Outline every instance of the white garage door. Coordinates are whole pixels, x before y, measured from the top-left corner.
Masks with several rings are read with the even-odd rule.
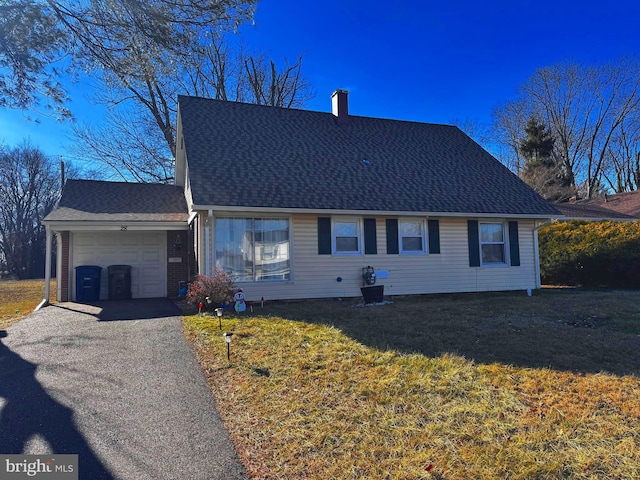
[[[147,232],[125,231],[123,232],[72,232],[72,266],[91,265],[97,265],[103,267],[101,276],[100,299],[108,299],[108,276],[107,267],[111,265],[131,265],[131,278],[132,298],[150,298],[166,296],[166,232]],[[72,295],[75,300],[75,270],[72,270]]]

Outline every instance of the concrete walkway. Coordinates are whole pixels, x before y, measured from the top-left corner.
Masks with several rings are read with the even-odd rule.
[[[246,475],[217,412],[215,403],[193,351],[184,337],[178,310],[168,299],[103,302],[95,306],[69,303],[46,307],[7,329],[6,336],[0,340],[0,454],[20,454],[79,453],[79,479],[245,479]]]

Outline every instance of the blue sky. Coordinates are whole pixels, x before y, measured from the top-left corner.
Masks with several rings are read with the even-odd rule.
[[[348,89],[350,114],[436,123],[470,120],[489,123],[493,109],[516,94],[518,86],[534,73],[536,68],[567,60],[595,63],[617,60],[622,55],[640,54],[640,2],[633,0],[610,2],[548,0],[414,1],[397,2],[332,0],[310,2],[287,0],[263,0],[259,3],[254,26],[241,28],[241,36],[247,45],[266,52],[278,63],[287,58],[293,62],[300,53],[305,53],[303,71],[315,90],[317,96],[306,105],[309,110],[330,111],[330,93],[337,88]],[[21,112],[0,110],[0,141],[13,146],[28,137],[49,155],[69,157],[66,126],[44,117],[39,125],[26,120]],[[85,103],[81,90],[72,91],[72,109],[79,121],[91,120],[97,111]]]

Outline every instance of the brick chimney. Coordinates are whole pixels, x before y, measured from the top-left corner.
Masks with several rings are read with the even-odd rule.
[[[338,124],[343,124],[347,123],[348,119],[348,91],[339,89],[338,89],[331,95],[332,101],[332,112],[336,119]]]

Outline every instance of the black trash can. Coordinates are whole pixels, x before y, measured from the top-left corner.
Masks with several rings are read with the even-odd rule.
[[[89,265],[87,266],[79,266],[75,267],[76,273],[76,302],[93,302],[99,300],[100,292],[100,280],[102,267]]]
[[[109,300],[127,300],[132,298],[131,290],[131,265],[112,265],[108,267],[108,296]]]

